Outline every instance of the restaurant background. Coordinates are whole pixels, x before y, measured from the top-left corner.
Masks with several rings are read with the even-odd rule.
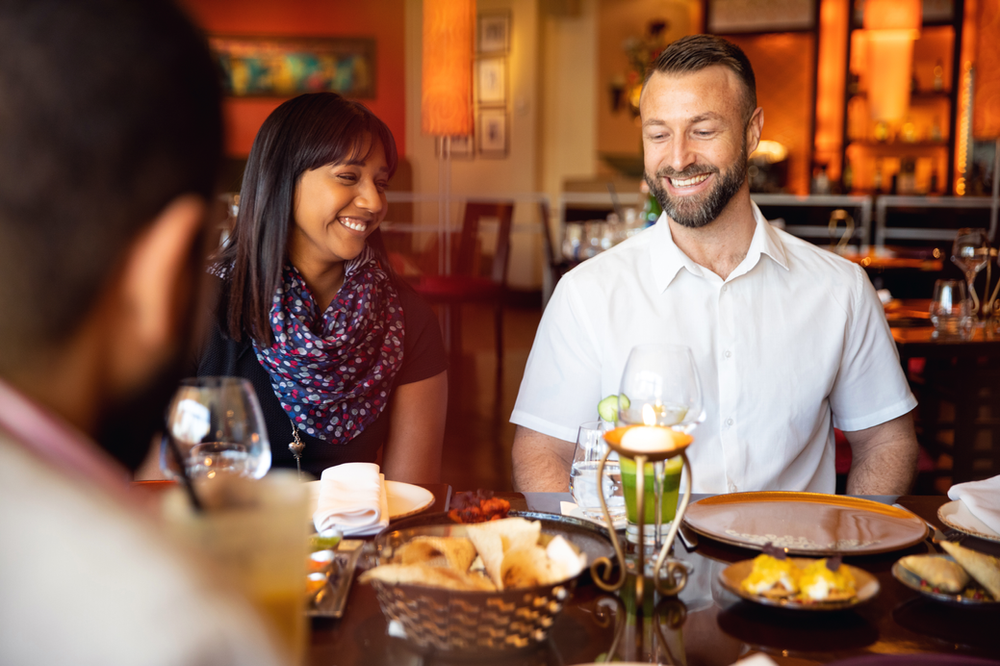
[[[922,25],[913,47],[912,74],[899,81],[907,108],[904,116],[882,127],[871,114],[873,73],[883,65],[867,58],[864,0],[477,0],[475,12],[507,32],[501,46],[473,48],[473,134],[452,139],[450,161],[441,163],[442,139],[422,132],[423,0],[283,0],[180,0],[210,36],[373,39],[375,44],[374,96],[361,99],[392,128],[402,161],[390,187],[390,210],[383,228],[398,271],[411,278],[441,270],[441,205],[443,189],[452,232],[458,232],[467,199],[513,201],[502,360],[494,357],[490,308],[473,304],[456,309],[463,328],[445,331],[453,350],[452,395],[446,439],[445,478],[452,481],[476,469],[478,487],[510,487],[509,448],[514,432],[507,420],[539,315],[539,308],[564,269],[613,241],[606,215],[643,209],[641,140],[635,105],[644,63],[670,41],[712,26],[744,49],[755,67],[766,145],[752,160],[755,197],[769,219],[781,218],[787,229],[814,242],[871,257],[865,265],[877,287],[888,287],[895,296],[929,298],[936,277],[962,277],[948,259],[957,227],[990,228],[997,204],[990,199],[996,141],[1000,128],[1000,49],[1000,0],[928,0],[890,5],[920,5]],[[228,97],[225,103],[228,190],[238,190],[242,165],[261,121],[283,100],[275,97]],[[474,265],[486,272],[500,242],[497,225],[484,221],[477,247],[484,257]],[[892,246],[907,266],[890,270],[880,267],[893,257],[882,245]],[[482,76],[492,75],[492,88],[484,93]],[[974,81],[967,74],[969,62],[976,66]]]

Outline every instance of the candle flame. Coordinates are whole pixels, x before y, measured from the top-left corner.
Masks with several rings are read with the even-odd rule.
[[[642,411],[642,418],[644,425],[652,426],[657,424],[657,416],[656,411],[652,404],[643,404]]]

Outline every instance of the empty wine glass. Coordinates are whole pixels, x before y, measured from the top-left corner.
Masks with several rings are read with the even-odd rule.
[[[260,479],[271,467],[271,452],[265,424],[257,397],[252,386],[247,380],[235,377],[200,377],[183,380],[169,407],[166,436],[172,439],[190,477],[213,479],[220,476],[236,476]],[[169,478],[179,477],[178,462],[164,446],[161,450],[161,467]]]
[[[635,346],[630,353],[623,373],[619,395],[619,420],[626,424],[663,425],[688,433],[704,420],[700,383],[691,350],[684,346],[657,344]]]
[[[953,246],[951,259],[964,273],[973,307],[973,312],[978,314],[980,310],[980,302],[974,287],[974,282],[978,273],[987,265],[990,259],[990,248],[987,233],[985,229],[963,228],[958,230]]]
[[[688,434],[705,419],[699,378],[691,350],[683,345],[648,344],[635,346],[631,351],[624,369],[618,398],[619,422],[630,425],[665,426]],[[637,463],[623,458],[620,463],[627,515],[626,539],[633,544],[641,543],[653,553],[660,548],[663,526],[674,521],[678,501],[683,461],[679,458],[645,464],[641,474],[643,481],[641,494],[638,489],[640,472]],[[639,511],[639,494],[642,498],[643,511]]]

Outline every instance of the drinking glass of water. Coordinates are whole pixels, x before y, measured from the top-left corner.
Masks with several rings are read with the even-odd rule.
[[[604,518],[598,493],[597,472],[600,461],[609,448],[603,438],[605,428],[601,420],[585,423],[579,428],[570,477],[570,490],[574,500],[585,516],[603,522]],[[606,461],[601,489],[613,522],[625,516],[625,504],[622,490],[620,466],[618,459],[614,457]]]
[[[265,423],[257,397],[252,386],[247,380],[236,377],[198,377],[184,380],[174,396],[168,414],[166,435],[173,440],[191,479],[233,476],[259,479],[264,476],[271,466],[271,453]],[[165,447],[161,451],[161,467],[169,478],[179,477],[178,462]]]

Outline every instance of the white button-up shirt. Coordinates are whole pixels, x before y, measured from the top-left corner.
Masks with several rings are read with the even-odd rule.
[[[898,355],[875,290],[861,268],[830,252],[771,227],[754,204],[756,227],[747,256],[725,280],[691,260],[674,244],[665,215],[654,226],[577,267],[561,279],[539,325],[511,419],[514,423],[566,441],[575,441],[579,424],[597,418],[596,406],[601,398],[617,393],[625,363],[632,346],[648,343],[682,344],[691,347],[702,385],[706,419],[693,433],[695,440],[687,452],[692,462],[695,492],[716,493],[756,490],[798,490],[832,493],[835,487],[833,426],[849,432],[878,425],[909,412],[917,405],[899,363]]]

